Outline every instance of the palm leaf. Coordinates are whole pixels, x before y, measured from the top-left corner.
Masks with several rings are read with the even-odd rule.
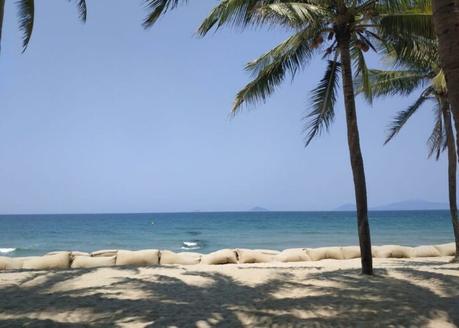
[[[307,132],[305,144],[309,145],[313,138],[321,134],[322,131],[328,129],[334,118],[334,107],[336,100],[336,95],[339,84],[339,80],[338,75],[340,71],[340,65],[337,61],[335,56],[335,59],[329,61],[324,76],[319,83],[319,84],[312,92],[312,112],[306,117],[310,119],[305,129]]]
[[[423,86],[428,75],[426,73],[413,70],[400,70],[386,71],[371,69],[368,73],[372,91],[374,96],[401,95],[408,95],[419,87]],[[360,89],[364,87],[359,87]]]
[[[438,103],[435,109],[435,114],[436,118],[433,130],[427,141],[427,145],[429,150],[428,155],[428,159],[434,155],[436,160],[438,160],[442,151],[444,150],[447,143],[446,132],[444,128],[442,118],[441,105]]]
[[[147,16],[144,20],[143,25],[144,28],[148,28],[152,26],[156,23],[160,16],[171,10],[175,9],[177,7],[181,4],[184,4],[188,2],[188,0],[146,0],[146,6],[150,11]]]
[[[20,0],[17,2],[18,6],[18,10],[19,28],[23,35],[23,52],[25,51],[29,43],[32,34],[34,22],[34,0]]]
[[[3,24],[4,12],[5,0],[0,0],[0,50],[1,48],[1,40],[2,36]]]
[[[79,19],[80,17],[81,21],[86,22],[87,16],[87,10],[86,1],[84,0],[76,0],[79,12]]]
[[[308,37],[312,34],[307,29],[297,33],[270,51],[264,54],[256,60],[247,64],[246,69],[253,72],[256,76],[253,81],[246,85],[236,96],[232,110],[233,114],[237,112],[243,103],[255,103],[259,101],[265,101],[268,96],[272,94],[277,86],[285,79],[285,75],[289,72],[292,76],[309,61],[313,54],[315,49],[309,47]]]
[[[406,123],[411,116],[415,113],[428,98],[428,96],[432,90],[428,87],[414,103],[405,110],[398,113],[395,118],[391,124],[388,135],[384,143],[385,145],[394,138],[400,131]]]

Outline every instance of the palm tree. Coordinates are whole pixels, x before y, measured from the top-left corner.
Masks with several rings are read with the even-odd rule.
[[[439,55],[441,64],[446,76],[446,81],[448,88],[448,98],[452,107],[452,111],[456,124],[456,138],[459,143],[459,55],[459,1],[455,0],[433,0],[433,20],[439,43]]]
[[[415,47],[410,48],[400,53],[399,45],[395,44],[391,56],[396,56],[396,70],[389,71],[377,70],[370,70],[369,74],[373,96],[401,95],[405,96],[412,93],[422,87],[423,88],[415,102],[405,110],[399,112],[392,123],[385,144],[392,140],[400,131],[407,122],[425,103],[429,101],[434,103],[435,120],[432,132],[428,139],[429,157],[433,155],[438,160],[442,151],[446,149],[448,156],[448,179],[450,212],[456,244],[456,261],[459,255],[459,225],[457,203],[457,183],[456,179],[457,169],[457,162],[456,147],[453,126],[454,120],[451,115],[451,107],[448,100],[448,91],[444,74],[438,63],[437,41],[429,39],[418,39]]]
[[[23,36],[23,40],[22,44],[23,46],[22,53],[26,50],[31,38],[34,24],[35,3],[34,0],[20,0],[16,2],[18,6],[18,12],[19,28],[21,31]],[[75,0],[77,4],[79,11],[79,15],[80,19],[84,22],[86,21],[87,13],[87,9],[85,0]],[[4,13],[5,0],[0,0],[0,42],[2,34]]]
[[[312,111],[308,116],[310,120],[307,126],[306,146],[323,131],[328,129],[334,118],[334,111],[340,73],[341,77],[347,126],[347,137],[356,198],[358,231],[363,274],[373,275],[370,231],[368,219],[367,194],[363,158],[361,152],[355,102],[354,81],[354,74],[361,76],[367,96],[371,91],[364,53],[370,49],[376,50],[373,44],[379,42],[382,36],[396,34],[404,26],[408,28],[431,26],[430,20],[425,19],[425,6],[414,6],[411,2],[400,0],[365,0],[305,0],[301,1],[261,0],[220,0],[219,4],[214,8],[198,29],[199,34],[204,36],[213,28],[217,29],[224,25],[232,25],[244,27],[259,25],[279,25],[290,29],[294,34],[283,42],[257,59],[247,64],[246,69],[255,76],[254,80],[245,86],[237,95],[231,113],[236,114],[243,104],[265,101],[285,78],[288,73],[294,77],[297,72],[306,66],[313,56],[319,54],[328,59],[326,71],[318,86],[312,92]],[[162,14],[174,8],[187,0],[150,0],[146,2],[151,10],[144,23],[145,28],[153,25]],[[355,74],[352,67],[356,68]]]

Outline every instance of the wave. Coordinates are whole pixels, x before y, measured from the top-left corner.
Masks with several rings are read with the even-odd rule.
[[[17,250],[15,249],[17,248],[0,248],[0,253],[2,254],[6,254],[11,253]]]
[[[181,249],[186,250],[195,250],[200,249],[205,246],[206,243],[204,241],[200,240],[193,240],[191,241],[184,241],[181,247]]]

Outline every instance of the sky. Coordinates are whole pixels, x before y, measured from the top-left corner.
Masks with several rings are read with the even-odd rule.
[[[248,31],[225,29],[201,39],[195,35],[196,27],[216,2],[212,0],[194,1],[164,17],[152,29],[144,30],[140,24],[146,13],[141,1],[89,0],[87,24],[80,23],[74,2],[55,0],[37,2],[34,32],[28,50],[21,55],[21,36],[18,30],[16,1],[7,0],[0,63],[0,213],[67,213],[213,211],[239,211],[259,206],[274,210],[329,210],[355,200],[348,152],[342,98],[338,99],[335,121],[330,131],[304,148],[304,118],[310,104],[310,92],[323,74],[324,62],[318,57],[292,81],[288,79],[266,103],[249,107],[234,118],[229,117],[233,97],[251,78],[242,66],[289,36],[288,30],[256,29]],[[406,108],[414,97],[393,97],[377,100],[372,106],[361,99],[357,101],[361,143],[364,158],[370,206],[411,199],[447,202],[447,165],[444,154],[440,161],[428,160],[426,142],[433,125],[433,112],[429,106],[423,107],[395,140],[387,146],[383,146],[388,124],[397,111]],[[379,65],[380,59],[373,53],[367,57],[372,65]]]

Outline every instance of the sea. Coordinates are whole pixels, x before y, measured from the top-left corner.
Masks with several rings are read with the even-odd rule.
[[[354,212],[194,212],[190,213],[96,214],[34,215],[0,215],[0,256],[23,256],[42,255],[55,250],[67,250],[90,251],[105,249],[167,249],[175,251],[189,251],[206,253],[225,248],[244,248],[281,250],[287,248],[358,245],[356,217]],[[434,211],[372,211],[369,216],[373,245],[394,244],[413,246],[453,242],[454,238],[448,211],[438,210]]]

